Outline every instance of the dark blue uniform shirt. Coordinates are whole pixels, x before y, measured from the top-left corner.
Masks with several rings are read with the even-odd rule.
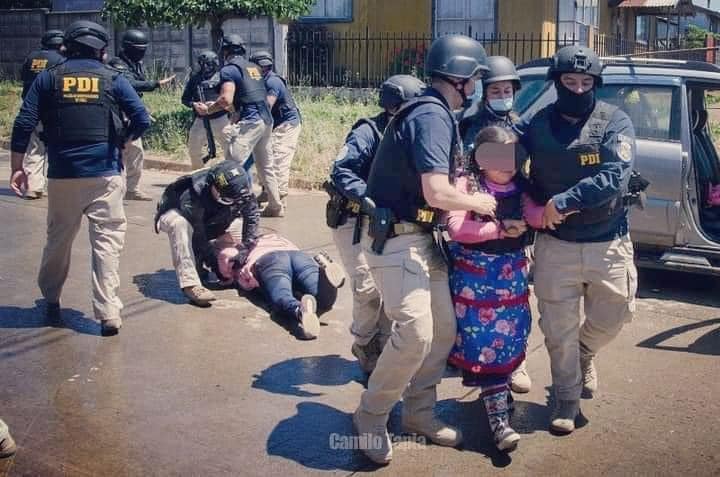
[[[427,173],[449,174],[452,155],[456,147],[461,151],[462,145],[457,143],[457,122],[440,104],[426,103],[414,107],[395,125],[391,124],[382,141],[371,169],[367,193],[375,202],[378,207],[390,208],[400,220],[414,220],[418,208],[427,206],[423,196],[421,176]],[[423,96],[435,97],[448,106],[441,94],[432,88],[428,88]],[[396,128],[395,134],[391,134],[392,128]]]
[[[278,75],[271,71],[265,78],[266,87],[269,95],[277,98],[275,108],[279,104],[286,104],[288,99],[289,94],[287,86],[283,80]],[[282,108],[279,112],[279,117],[274,115],[274,127],[287,123],[293,125],[297,125],[301,122],[296,108]]]
[[[237,111],[240,115],[240,120],[255,122],[263,120],[270,122],[271,114],[265,101],[261,103],[249,104],[244,105],[241,111]],[[220,89],[225,82],[233,82],[237,85],[242,83],[242,74],[239,68],[229,64],[223,67],[220,71]],[[237,89],[236,90],[236,94],[238,94]]]
[[[600,146],[601,163],[597,172],[573,184],[568,184],[568,189],[551,197],[559,212],[566,213],[601,206],[608,204],[626,190],[631,173],[635,154],[635,134],[631,119],[621,110],[617,108],[612,115],[608,124]],[[610,241],[628,233],[627,208],[623,213],[614,215],[607,221],[583,225],[574,234],[572,241],[583,242],[593,242]],[[546,117],[551,117],[551,126],[554,139],[560,143],[567,145],[578,139],[585,122],[571,123],[553,110]],[[523,134],[520,139],[523,144],[531,155],[531,167],[542,167],[543,160],[536,158],[537,144],[533,144],[533,135],[528,133],[532,127],[539,127],[539,122],[543,116],[542,110],[529,118],[523,118],[516,126]]]
[[[362,123],[349,133],[342,148],[333,165],[331,172],[331,179],[336,188],[346,197],[359,202],[365,195],[370,169],[381,138],[373,128],[368,123]],[[387,123],[387,113],[383,113],[371,119],[376,123],[379,131],[383,131]]]
[[[101,143],[51,143],[47,145],[48,163],[48,178],[58,179],[69,178],[111,176],[120,174],[121,168],[120,154],[116,145],[105,142]],[[40,120],[40,115],[52,106],[52,75],[46,70],[39,75],[30,87],[14,124],[11,142],[11,151],[23,153],[27,150],[31,135]],[[113,82],[112,92],[122,112],[128,117],[130,122],[127,132],[127,138],[137,139],[150,125],[150,118],[140,98],[130,84],[122,75],[118,75]],[[97,60],[87,59],[69,59],[68,62],[79,67],[95,68],[100,64]]]

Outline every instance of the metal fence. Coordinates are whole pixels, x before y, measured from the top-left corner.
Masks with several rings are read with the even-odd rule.
[[[287,37],[288,57],[288,80],[292,85],[308,86],[376,87],[392,74],[423,74],[426,52],[433,39],[431,35],[394,33],[346,32],[341,33],[317,29],[291,30]],[[582,38],[571,36],[557,37],[553,35],[542,36],[530,33],[498,33],[500,34],[475,36],[485,47],[489,55],[502,55],[510,58],[519,65],[534,59],[551,56],[559,47],[582,43],[592,47],[602,56],[656,53],[665,58],[706,60],[705,52],[697,51],[666,55],[661,53],[670,50],[682,49],[692,46],[681,40],[651,44],[634,42],[596,33]]]

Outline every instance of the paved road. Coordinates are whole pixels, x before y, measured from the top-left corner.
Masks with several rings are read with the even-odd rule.
[[[186,305],[172,272],[166,239],[151,232],[152,203],[128,203],[129,226],[122,264],[122,298],[125,304],[125,326],[118,337],[100,338],[98,324],[91,320],[87,234],[83,228],[76,241],[71,272],[63,297],[66,328],[46,327],[37,307],[38,292],[35,280],[45,233],[45,200],[29,202],[15,198],[7,189],[7,154],[0,153],[0,364],[0,416],[8,422],[20,448],[15,458],[0,462],[0,475],[299,475],[324,473],[349,474],[376,470],[355,451],[330,448],[352,432],[350,416],[363,388],[363,378],[349,352],[349,292],[345,288],[318,341],[300,342],[291,335],[288,323],[269,317],[261,300],[243,298],[233,291],[222,291],[220,301],[208,311]],[[598,360],[602,388],[595,399],[582,402],[587,424],[569,437],[555,437],[547,433],[549,365],[537,325],[532,332],[529,369],[535,381],[532,392],[518,398],[514,424],[523,437],[520,448],[508,458],[493,451],[478,394],[462,387],[457,376],[449,376],[440,387],[440,412],[445,419],[462,427],[467,441],[461,450],[413,444],[397,445],[393,465],[378,472],[385,475],[527,475],[720,475],[720,317],[718,288],[709,279],[653,272],[643,275],[637,317]],[[281,231],[307,250],[325,249],[337,256],[323,221],[323,195],[299,193],[291,196],[289,218],[265,220],[264,228]],[[145,185],[156,197],[173,176],[151,171],[145,174]],[[400,432],[397,408],[391,418],[390,431]]]

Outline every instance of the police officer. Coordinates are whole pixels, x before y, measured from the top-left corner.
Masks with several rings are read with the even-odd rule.
[[[479,131],[488,126],[501,126],[513,129],[519,118],[513,111],[513,103],[516,92],[521,89],[520,79],[514,64],[509,58],[502,56],[492,56],[487,58],[489,71],[482,79],[483,91],[483,100],[473,114],[465,116],[460,123],[460,129],[466,154],[470,152]]]
[[[244,41],[239,35],[231,34],[222,39],[222,51],[226,61],[220,72],[221,89],[219,98],[213,103],[204,105],[199,104],[195,111],[201,116],[227,110],[232,107],[235,112],[231,117],[231,125],[225,130],[227,143],[225,154],[226,159],[235,161],[242,166],[252,153],[259,170],[264,171],[264,185],[268,193],[268,205],[261,215],[269,217],[279,217],[284,215],[284,209],[280,200],[277,179],[274,169],[267,166],[270,162],[270,141],[272,130],[272,117],[266,98],[267,92],[260,67],[244,58],[246,50]]]
[[[479,42],[463,35],[446,35],[434,41],[428,53],[425,72],[433,82],[423,96],[410,101],[400,109],[388,126],[371,167],[366,193],[366,208],[371,214],[368,234],[361,239],[371,273],[381,295],[386,315],[393,323],[392,335],[379,358],[353,418],[356,429],[371,445],[362,450],[376,463],[388,463],[392,457],[392,448],[386,427],[389,412],[399,399],[403,398],[402,424],[406,431],[423,435],[440,445],[455,446],[463,439],[459,431],[446,425],[435,417],[436,387],[443,375],[447,358],[456,336],[456,323],[448,285],[447,268],[433,242],[432,225],[439,210],[471,210],[484,215],[493,213],[496,201],[487,194],[468,195],[458,192],[450,182],[449,175],[462,149],[454,113],[474,91],[475,83],[487,68],[485,51]]]
[[[532,157],[530,176],[533,197],[538,203],[546,204],[543,219],[545,229],[538,234],[535,245],[535,293],[539,301],[540,323],[549,353],[556,404],[550,426],[556,432],[570,433],[574,430],[581,394],[591,395],[597,388],[597,376],[593,361],[597,352],[615,337],[632,314],[637,284],[636,270],[633,261],[633,249],[628,232],[628,210],[624,203],[635,152],[635,139],[633,126],[628,116],[620,109],[596,99],[596,89],[602,87],[602,65],[597,55],[589,47],[569,46],[557,51],[548,72],[548,79],[554,82],[558,101],[541,110],[520,127],[525,133],[522,140]],[[584,299],[585,323],[581,326],[580,299]]]
[[[143,62],[149,42],[146,34],[139,30],[126,30],[122,38],[122,46],[118,56],[109,60],[109,65],[121,72],[140,95],[145,92],[150,92],[162,87],[169,86],[174,79],[175,74],[160,80],[147,80]],[[144,151],[141,138],[137,138],[125,146],[122,156],[124,165],[127,184],[126,200],[137,200],[148,201],[153,199],[138,187],[141,179],[144,159]]]
[[[201,100],[198,89],[202,87],[205,101],[215,101],[219,95],[220,76],[219,71],[220,67],[218,55],[209,49],[200,53],[198,57],[199,71],[191,76],[185,87],[181,100],[184,105],[194,110],[195,114],[193,123],[189,131],[188,142],[188,150],[193,169],[203,168],[202,155],[202,149],[207,143],[207,133],[202,116],[200,118],[195,111],[196,106]],[[208,118],[214,141],[221,144],[224,137],[223,129],[229,125],[228,111],[219,111]]]
[[[390,323],[383,311],[379,294],[371,275],[356,233],[359,227],[357,210],[365,194],[371,165],[386,126],[394,113],[407,101],[422,94],[427,86],[417,78],[407,75],[396,75],[387,79],[380,87],[379,105],[384,111],[374,117],[361,119],[351,129],[332,167],[330,189],[331,199],[328,205],[328,224],[333,230],[333,237],[348,275],[352,278],[353,306],[353,318],[350,330],[355,339],[351,349],[365,373],[371,374],[390,333]]]
[[[23,83],[22,98],[24,99],[34,79],[43,71],[61,62],[64,58],[61,52],[63,45],[63,32],[59,30],[49,30],[43,34],[41,41],[41,48],[30,53],[24,62],[21,72],[21,78]],[[37,199],[43,197],[45,186],[45,174],[46,148],[44,142],[39,138],[42,131],[42,124],[38,124],[37,128],[32,134],[23,165],[28,177],[28,188],[25,195],[25,199]]]
[[[267,174],[267,169],[271,169],[276,178],[279,196],[285,208],[287,199],[291,164],[296,152],[301,130],[301,118],[299,110],[287,85],[287,81],[272,70],[274,62],[270,53],[266,51],[259,51],[251,57],[250,61],[261,66],[267,90],[267,99],[273,118],[273,126],[270,143],[270,161],[266,164],[257,164],[258,176],[260,182],[263,187],[263,193],[258,197],[259,202],[267,202],[268,198],[264,178]]]
[[[84,215],[88,218],[92,253],[93,306],[95,317],[101,322],[103,334],[116,334],[122,324],[121,315],[122,304],[118,296],[119,280],[119,256],[124,244],[126,218],[122,202],[125,186],[121,173],[119,148],[125,140],[138,138],[150,125],[149,117],[138,95],[124,77],[102,63],[109,39],[106,30],[98,24],[87,21],[76,21],[67,28],[64,39],[68,60],[40,73],[29,89],[22,107],[15,121],[11,140],[12,162],[11,188],[20,196],[27,188],[27,176],[22,167],[22,160],[31,135],[39,120],[43,122],[48,151],[48,231],[38,281],[42,294],[46,301],[48,318],[55,322],[60,320],[60,295],[69,270],[72,245]],[[127,129],[123,130],[122,114],[130,120]]]
[[[218,269],[217,251],[236,244],[240,253],[232,259],[241,267],[256,243],[258,235],[259,212],[256,200],[251,191],[248,177],[240,165],[231,161],[223,161],[217,165],[180,178],[166,188],[159,203],[155,221],[157,230],[168,234],[173,262],[182,291],[194,305],[207,306],[216,299],[213,293],[202,285],[206,267],[211,270],[221,279],[231,277],[222,277]]]

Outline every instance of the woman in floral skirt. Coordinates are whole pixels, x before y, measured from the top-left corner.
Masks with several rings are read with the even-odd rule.
[[[481,129],[475,141],[474,154],[460,170],[455,183],[456,187],[466,193],[490,193],[497,199],[497,207],[495,217],[479,216],[473,212],[457,211],[448,213],[448,232],[452,241],[450,245],[451,265],[450,284],[458,325],[456,342],[448,361],[463,371],[463,385],[480,388],[496,446],[503,451],[515,450],[520,437],[510,426],[508,407],[509,392],[508,381],[512,373],[524,360],[531,326],[531,317],[528,299],[528,263],[525,253],[528,225],[540,227],[543,209],[534,204],[523,192],[523,181],[516,167],[517,136],[511,130],[496,126]]]

